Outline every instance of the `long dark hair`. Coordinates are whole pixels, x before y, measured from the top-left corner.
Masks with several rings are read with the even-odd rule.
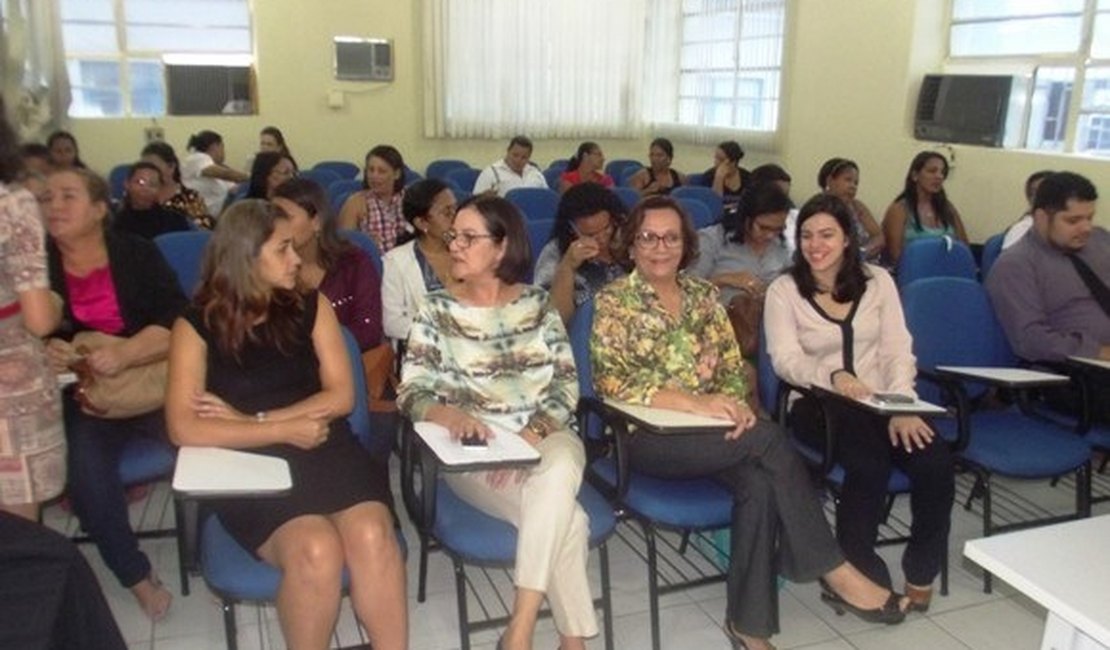
[[[917,184],[913,176],[921,171],[931,159],[939,159],[943,165],[943,176],[947,178],[949,167],[947,160],[943,155],[935,151],[924,151],[917,154],[912,161],[905,178],[903,192],[896,197],[895,201],[905,201],[916,231],[923,230],[920,217],[917,208],[918,199],[917,194]],[[947,228],[954,227],[955,221],[954,211],[942,186],[940,191],[930,197],[930,201],[937,218],[942,227]]]
[[[59,140],[68,140],[73,146],[75,155],[73,165],[75,167],[84,169],[88,166],[81,160],[78,142],[73,134],[64,130],[56,130],[49,135],[47,141],[47,146],[49,150],[55,142]]]
[[[352,245],[339,235],[336,216],[331,211],[325,190],[316,182],[310,178],[296,177],[285,181],[275,188],[272,198],[285,198],[305,210],[310,218],[315,217],[320,219],[321,227],[319,231],[317,261],[326,272],[332,270],[346,250]]]
[[[609,213],[613,233],[618,232],[624,223],[627,213],[623,203],[613,192],[597,183],[587,182],[569,188],[560,199],[552,232],[552,238],[557,240],[559,253],[564,254],[575,237],[573,224],[577,219],[595,214],[603,210]],[[610,244],[616,243],[617,239],[614,235]],[[535,251],[537,257],[540,251]]]
[[[366,190],[370,189],[367,181],[366,168],[369,164],[370,158],[375,157],[379,158],[386,162],[394,171],[400,171],[398,178],[394,181],[393,188],[393,194],[401,192],[404,188],[406,167],[402,156],[398,149],[390,145],[377,145],[370,150],[366,155],[364,161],[364,168],[362,176],[362,188]]]
[[[759,184],[753,185],[743,190],[739,199],[736,210],[726,210],[721,224],[727,236],[731,235],[730,240],[737,243],[744,243],[754,222],[757,217],[768,214],[787,213],[792,209],[793,205],[786,193],[774,182],[766,182]]]
[[[261,152],[256,155],[252,165],[247,198],[267,199],[267,184],[268,176],[283,159],[288,159],[288,156],[280,152]]]
[[[803,254],[801,236],[803,224],[810,218],[818,214],[827,214],[833,217],[842,231],[848,244],[843,253],[842,262],[831,293],[833,299],[840,303],[853,302],[863,295],[868,277],[859,253],[859,239],[853,224],[853,218],[847,205],[840,198],[824,193],[819,193],[808,200],[800,209],[794,234],[796,245],[792,267],[790,272],[801,295],[807,299],[812,299],[818,292],[817,284],[811,268]]]
[[[267,126],[260,130],[260,135],[268,135],[274,138],[280,147],[279,152],[281,153],[292,162],[295,169],[299,169],[298,165],[287,144],[283,134],[280,129],[274,126]]]
[[[17,137],[14,130],[7,119],[6,107],[2,97],[0,97],[0,182],[9,183],[15,180],[22,170],[23,166]]]
[[[149,155],[159,157],[165,164],[173,166],[173,181],[179,183],[181,182],[180,164],[177,156],[172,146],[165,142],[157,141],[148,143],[141,151],[141,157],[145,157]]]
[[[571,171],[577,170],[581,164],[585,156],[600,148],[596,142],[590,141],[585,141],[580,144],[575,153],[569,160],[566,170]]]
[[[444,191],[450,189],[446,183],[436,178],[428,178],[416,182],[406,188],[402,200],[402,213],[407,222],[413,226],[411,232],[407,231],[398,236],[396,246],[399,246],[417,238],[415,223],[415,219],[419,217],[427,218],[436,198]]]
[[[303,297],[297,291],[278,288],[270,289],[261,285],[255,272],[255,265],[263,245],[274,232],[276,220],[289,218],[271,203],[255,199],[237,201],[225,211],[206,249],[201,274],[201,283],[193,302],[201,311],[205,324],[212,332],[219,348],[237,359],[246,342],[253,341],[275,346],[284,354],[288,354],[298,337],[298,324],[304,309]]]

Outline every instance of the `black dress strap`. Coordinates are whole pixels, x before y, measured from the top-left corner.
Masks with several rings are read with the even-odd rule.
[[[805,298],[821,317],[838,326],[841,330],[842,344],[842,364],[845,371],[855,375],[854,362],[854,334],[853,321],[858,309],[862,296],[853,301],[847,314],[844,319],[837,319],[828,314],[812,297]]]

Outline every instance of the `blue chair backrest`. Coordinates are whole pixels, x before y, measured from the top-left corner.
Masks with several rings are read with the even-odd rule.
[[[342,208],[343,204],[350,195],[362,189],[362,179],[346,179],[333,182],[326,187],[329,202],[333,213],[338,214]]]
[[[639,201],[641,197],[639,193],[636,190],[629,187],[624,187],[619,186],[610,188],[618,197],[624,205],[626,210],[630,212]]]
[[[566,168],[569,164],[569,159],[554,159],[548,166],[544,171],[551,170],[558,170],[559,174],[566,170]]]
[[[325,189],[329,188],[332,183],[336,181],[342,180],[338,174],[332,170],[324,168],[315,168],[299,172],[299,176],[303,178],[311,179]]]
[[[371,426],[371,414],[369,410],[368,392],[363,368],[361,351],[353,334],[347,328],[342,327],[345,345],[351,367],[355,402],[352,410],[347,419],[353,433],[362,445],[375,456],[382,458],[388,457],[391,449],[392,441],[390,437],[381,435],[377,432],[379,428]]]
[[[155,237],[154,241],[168,263],[175,273],[182,291],[187,297],[191,297],[199,284],[201,267],[205,249],[212,235],[211,231],[197,230],[166,233]]]
[[[723,210],[723,202],[720,196],[710,188],[706,187],[690,186],[677,187],[671,192],[670,196],[676,200],[683,199],[692,199],[702,202],[709,210],[711,218],[714,222],[719,221]]]
[[[704,173],[693,173],[687,175],[685,186],[700,187],[708,187],[711,185],[706,182],[706,178]]]
[[[464,168],[454,169],[448,172],[445,180],[453,182],[462,190],[466,192],[468,196],[472,194],[476,182],[480,174],[480,170],[474,169],[468,167]],[[461,201],[459,197],[455,197]]]
[[[913,340],[913,350],[919,367],[929,369],[945,365],[1013,367],[1017,361],[996,318],[985,290],[980,283],[973,279],[946,277],[936,277],[917,280],[904,286],[901,295],[906,323]],[[931,385],[918,381],[918,391],[924,399],[935,401],[941,398]]]
[[[596,396],[592,374],[592,368],[589,343],[595,311],[594,300],[591,298],[577,307],[568,327],[568,334],[577,371],[580,393],[580,397],[587,398]],[[601,420],[596,415],[592,415],[587,419],[586,431],[581,432],[587,439],[598,440],[603,436],[603,426]]]
[[[934,277],[951,277],[977,279],[977,268],[972,254],[968,246],[957,240],[949,237],[929,237],[908,242],[898,262],[896,277],[899,288],[920,279]]]
[[[980,270],[980,279],[985,281],[994,263],[1002,252],[1002,245],[1006,232],[1001,232],[987,239],[983,246],[981,257]]]
[[[550,167],[542,172],[544,176],[549,188],[555,191],[558,191],[560,178],[565,169],[565,168]]]
[[[456,202],[460,204],[472,196],[471,188],[465,189],[459,186],[456,182],[449,178],[442,179],[442,181],[451,191],[455,198]]]
[[[470,165],[466,161],[454,159],[439,159],[431,162],[427,167],[425,173],[425,177],[430,179],[433,178],[441,180],[446,180],[449,173],[457,169],[469,169]]]
[[[111,169],[108,179],[110,188],[110,198],[115,201],[119,202],[123,200],[125,192],[125,186],[132,164],[129,163],[117,165]]]
[[[351,162],[343,161],[330,160],[318,162],[312,169],[326,169],[331,171],[336,174],[338,178],[346,180],[356,178],[361,176],[361,168],[357,165]]]
[[[686,211],[690,216],[696,230],[699,230],[713,225],[719,221],[719,217],[715,219],[706,205],[700,201],[689,198],[680,198],[676,200]]]
[[[776,411],[781,382],[774,369],[767,347],[766,337],[761,328],[758,343],[757,358],[758,396],[763,407],[772,417],[777,419],[779,415]]]
[[[423,176],[410,168],[406,167],[404,171],[404,186],[406,187],[416,182],[423,180]]]
[[[364,232],[356,230],[343,229],[339,231],[340,236],[356,245],[367,253],[375,267],[380,280],[383,273],[383,264],[382,253],[372,238]]]
[[[616,159],[608,162],[605,166],[605,173],[612,177],[615,181],[624,177],[626,170],[631,169],[638,170],[643,168],[643,164],[637,160],[625,159]]]
[[[551,238],[554,224],[554,219],[541,219],[539,220],[527,220],[525,223],[531,247],[533,269],[538,259],[543,248]]]
[[[558,193],[550,189],[525,187],[512,189],[507,193],[506,198],[509,202],[518,207],[527,221],[537,220],[554,219],[556,214],[560,198]]]

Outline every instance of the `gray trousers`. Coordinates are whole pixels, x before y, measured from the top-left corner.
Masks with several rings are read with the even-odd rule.
[[[714,477],[733,489],[734,499],[731,524],[731,553],[727,579],[728,619],[740,632],[765,639],[779,632],[777,580],[778,573],[797,583],[815,580],[845,561],[832,535],[807,471],[780,427],[770,421],[761,420],[735,440],[727,440],[721,435],[656,435],[642,432],[634,433],[629,444],[631,469],[662,478]]]

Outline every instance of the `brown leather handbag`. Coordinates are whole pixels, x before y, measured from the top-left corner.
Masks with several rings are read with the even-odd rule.
[[[75,395],[85,413],[107,419],[124,419],[152,412],[164,406],[167,380],[168,362],[163,360],[128,368],[112,377],[94,373],[84,356],[97,349],[118,344],[126,339],[93,331],[77,333],[72,342],[75,349],[82,357],[70,366],[78,378]]]

